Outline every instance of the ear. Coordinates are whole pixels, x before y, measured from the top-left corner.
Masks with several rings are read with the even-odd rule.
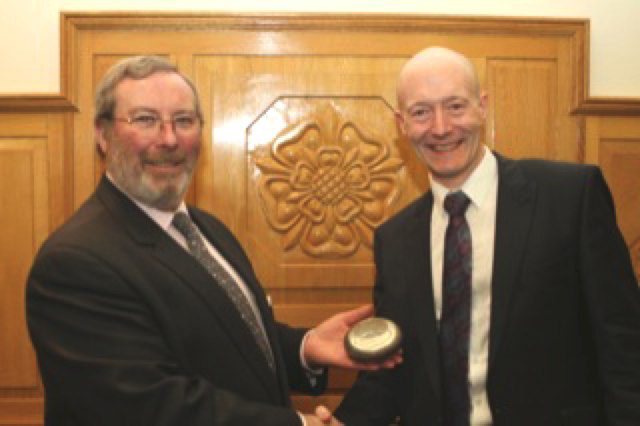
[[[394,115],[398,132],[403,135],[405,135],[405,120],[403,115],[401,111],[397,109],[394,111]]]
[[[482,119],[486,120],[488,114],[489,98],[488,93],[484,91],[480,94],[479,103],[479,105],[481,113]]]
[[[94,123],[94,139],[96,146],[96,148],[101,155],[105,157],[107,153],[109,144],[108,139],[106,134],[108,130],[103,122],[101,123]]]

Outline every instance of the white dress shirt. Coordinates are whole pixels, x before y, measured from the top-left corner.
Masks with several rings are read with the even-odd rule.
[[[471,426],[492,425],[492,419],[487,397],[486,388],[491,299],[491,285],[493,262],[498,178],[496,158],[488,148],[484,146],[485,152],[482,160],[461,188],[450,190],[430,178],[431,188],[434,198],[431,222],[431,256],[433,288],[436,317],[440,320],[442,305],[442,285],[444,237],[449,220],[448,215],[443,206],[445,196],[450,192],[461,190],[472,200],[465,214],[471,232],[472,248],[472,273],[471,320],[469,366],[469,383],[471,402]]]

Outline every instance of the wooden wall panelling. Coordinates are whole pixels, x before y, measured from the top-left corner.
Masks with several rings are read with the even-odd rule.
[[[371,224],[395,212],[426,188],[426,175],[405,141],[398,139],[390,113],[394,100],[395,75],[404,60],[427,45],[444,45],[464,52],[476,63],[483,86],[490,94],[490,111],[484,140],[491,146],[514,157],[532,156],[601,164],[617,205],[618,218],[640,277],[639,183],[635,172],[640,164],[640,101],[588,97],[588,21],[574,20],[367,15],[233,15],[166,13],[62,13],[62,95],[0,96],[0,201],[5,208],[0,213],[0,223],[6,231],[0,238],[0,253],[4,262],[0,274],[0,425],[42,424],[42,390],[24,326],[24,279],[38,244],[91,193],[103,167],[94,151],[92,123],[93,87],[109,65],[124,56],[149,53],[166,55],[197,83],[206,115],[205,145],[188,200],[220,216],[241,239],[274,302],[278,319],[309,327],[329,315],[368,300],[373,271],[370,246]],[[340,371],[332,375],[329,394],[316,399],[296,397],[296,406],[308,410],[321,401],[333,408],[355,375]],[[295,189],[302,197],[290,197]]]
[[[372,278],[370,267],[370,251],[372,227],[388,214],[404,180],[403,162],[397,144],[393,114],[393,78],[401,62],[392,58],[365,59],[359,58],[227,57],[211,59],[197,75],[197,82],[209,78],[211,91],[205,97],[211,100],[212,143],[204,156],[210,159],[213,173],[201,174],[197,184],[198,201],[222,218],[251,246],[250,251],[273,255],[256,266],[266,285],[272,287],[349,286],[370,285]],[[405,203],[420,192],[404,191]],[[229,65],[236,70],[231,72],[220,69]],[[274,264],[283,266],[280,271],[273,268]]]
[[[488,121],[487,138],[488,143],[500,152],[513,158],[534,157],[579,162],[583,161],[583,141],[580,137],[582,122],[569,114],[573,104],[573,86],[566,83],[573,80],[573,71],[570,65],[572,45],[565,40],[554,40],[554,43],[547,41],[549,50],[542,50],[544,43],[538,43],[535,50],[526,51],[519,57],[487,58],[486,68],[487,80],[486,86],[489,94],[490,109]]]
[[[636,276],[640,282],[640,179],[638,171],[640,167],[640,118],[636,116],[624,117],[601,116],[601,117],[587,117],[587,130],[586,161],[595,164],[599,164],[611,189],[616,207],[617,218],[622,232],[629,247]]]
[[[497,150],[511,157],[531,156],[553,158],[553,149],[557,142],[552,130],[559,119],[556,109],[558,101],[556,83],[557,67],[554,60],[522,59],[491,59],[488,65],[490,80],[490,91],[493,95],[494,106],[491,110],[495,116],[494,145]]]
[[[569,100],[572,106],[584,95],[582,91],[583,69],[582,53],[586,31],[586,22],[578,20],[499,19],[487,18],[446,18],[367,15],[357,16],[313,15],[290,16],[257,15],[145,14],[69,14],[62,17],[66,43],[63,50],[65,67],[75,71],[64,72],[70,97],[82,105],[90,105],[91,89],[83,87],[83,83],[91,80],[83,78],[91,70],[84,65],[95,55],[127,55],[141,53],[167,54],[179,59],[184,71],[191,74],[192,57],[209,54],[227,55],[240,54],[264,56],[279,55],[323,55],[332,54],[407,57],[428,44],[440,44],[459,49],[467,54],[498,58],[525,57],[553,58],[570,64],[570,79],[577,83],[576,94]],[[93,165],[91,149],[84,147],[75,154],[79,167],[76,191],[78,205],[92,189],[90,174],[86,169]],[[81,119],[83,127],[90,122]]]
[[[41,424],[42,410],[42,388],[37,369],[35,356],[29,340],[25,322],[24,297],[25,282],[31,262],[38,248],[53,228],[62,222],[67,213],[69,196],[65,192],[64,164],[65,160],[65,113],[36,113],[30,111],[19,113],[0,113],[0,218],[0,224],[3,230],[0,234],[0,257],[2,264],[0,268],[0,401],[0,425],[27,424]],[[27,104],[37,110],[31,102],[19,102],[15,109],[19,111]],[[47,104],[43,108],[48,109],[52,106]]]
[[[74,123],[74,205],[79,205],[91,191],[102,170],[92,143],[92,100],[95,84],[106,67],[122,56],[149,53],[167,56],[195,81],[201,95],[206,122],[203,150],[190,195],[192,202],[220,217],[240,239],[273,300],[277,317],[297,325],[312,325],[332,313],[368,301],[373,277],[371,238],[374,227],[424,191],[427,184],[425,169],[418,163],[406,141],[398,138],[393,118],[395,79],[402,62],[427,45],[444,45],[464,52],[476,62],[484,85],[493,100],[486,136],[487,143],[513,156],[538,156],[579,161],[578,121],[568,115],[584,98],[584,56],[587,22],[579,20],[561,20],[419,17],[367,15],[313,15],[81,14],[63,14],[65,85],[79,110]],[[333,375],[325,402],[335,405],[354,375],[342,373]],[[318,400],[296,397],[298,407],[310,407]]]

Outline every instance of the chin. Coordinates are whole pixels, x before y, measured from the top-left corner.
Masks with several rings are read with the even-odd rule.
[[[144,202],[149,205],[158,209],[167,211],[174,210],[179,206],[182,200],[181,194],[176,193],[172,191],[165,191],[161,193],[149,194],[145,194],[144,198],[145,198]]]
[[[449,181],[458,179],[465,175],[468,169],[467,165],[457,165],[459,166],[431,167],[430,170],[433,176],[436,178]]]
[[[189,178],[185,176],[181,176],[176,178],[157,180],[153,178],[151,182],[143,183],[137,188],[138,198],[146,203],[162,210],[173,210],[181,203],[188,186]]]

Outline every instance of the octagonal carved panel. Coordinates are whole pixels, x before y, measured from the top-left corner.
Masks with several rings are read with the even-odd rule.
[[[363,244],[371,248],[373,230],[388,217],[390,208],[399,193],[403,163],[394,146],[395,131],[392,109],[382,98],[279,98],[248,128],[248,142],[262,209],[272,230],[280,234],[284,251],[298,247],[309,256],[339,258],[351,255]]]

